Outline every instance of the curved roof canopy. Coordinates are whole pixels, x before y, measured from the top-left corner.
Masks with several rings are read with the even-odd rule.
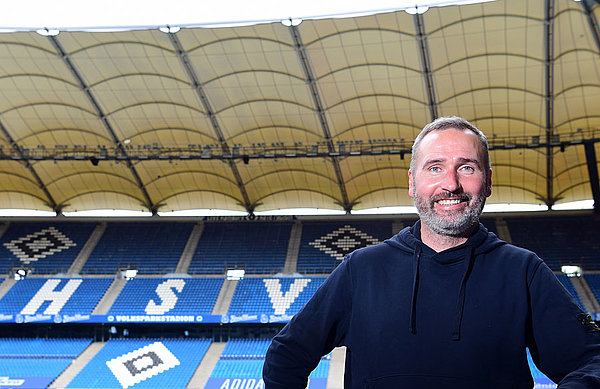
[[[162,33],[159,29],[116,32],[0,33],[0,208],[72,211],[107,209],[170,211],[193,209],[221,209],[247,212],[289,208],[363,209],[376,207],[411,205],[407,175],[411,144],[419,130],[434,118],[447,115],[462,115],[489,135],[494,176],[493,194],[487,203],[555,204],[586,199],[599,200],[597,157],[600,134],[600,4],[595,0],[507,0],[487,3],[429,9],[426,13],[412,15],[402,11],[361,17],[221,28],[183,28],[175,33]]]

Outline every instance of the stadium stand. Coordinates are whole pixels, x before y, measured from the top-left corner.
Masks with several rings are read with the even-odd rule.
[[[359,248],[368,246],[382,242],[392,236],[392,222],[388,220],[380,221],[326,222],[304,222],[298,257],[297,271],[303,274],[329,274],[341,261],[345,255]]]
[[[258,222],[254,223],[205,223],[204,230],[188,269],[188,274],[225,274],[227,269],[236,268],[245,269],[247,274],[273,274],[283,271],[292,223],[284,222]]]
[[[270,339],[239,339],[233,338],[228,341],[219,360],[212,373],[205,388],[207,389],[261,387],[265,387],[260,385],[265,355],[271,341]],[[309,377],[310,383],[308,388],[325,388],[330,364],[330,355],[326,355],[321,360],[319,364]]]
[[[104,346],[69,384],[67,388],[113,388],[120,389],[132,386],[136,388],[161,388],[184,389],[196,370],[212,341],[208,339],[111,339]]]
[[[78,355],[86,349],[92,341],[91,339],[44,339],[14,338],[0,338],[0,376],[5,379],[0,384],[4,387],[23,387],[28,388],[45,387],[63,372]]]
[[[27,278],[17,282],[4,296],[0,301],[0,314],[13,315],[17,314],[32,315],[38,314],[51,315],[73,315],[77,314],[90,315],[112,282],[112,279],[104,278],[53,278],[49,279],[43,278]]]
[[[160,315],[164,314],[175,315],[185,315],[210,314],[214,306],[224,280],[223,278],[185,278],[181,279],[175,278],[136,278],[128,281],[109,311],[110,315],[128,314],[139,315]]]
[[[124,223],[108,223],[106,230],[82,269],[81,274],[114,274],[121,268],[136,268],[139,274],[164,274],[174,272],[183,250],[195,223],[136,222]]]
[[[0,272],[7,273],[13,268],[27,268],[38,274],[51,274],[66,273],[93,230],[97,224],[91,223],[51,223],[29,222],[16,222],[10,224],[0,240]]]
[[[562,215],[549,217],[516,217],[506,218],[506,222],[510,228],[513,244],[532,250],[540,256],[553,271],[560,271],[562,265],[576,264],[582,266],[586,270],[600,270],[600,258],[597,254],[600,249],[600,241],[597,237],[597,232],[600,228],[600,224],[595,218]]]
[[[228,313],[232,315],[255,314],[259,315],[263,314],[268,315],[282,315],[291,316],[298,312],[303,305],[312,297],[318,288],[324,281],[326,277],[316,277],[312,278],[245,278],[239,281],[231,302]]]
[[[584,276],[589,286],[595,297],[599,302],[600,300],[600,273],[588,273]]]

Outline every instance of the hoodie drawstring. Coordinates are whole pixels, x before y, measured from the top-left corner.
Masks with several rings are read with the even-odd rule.
[[[416,334],[416,304],[418,287],[419,279],[419,269],[421,254],[422,250],[420,246],[417,246],[414,253],[413,262],[413,285],[411,302],[410,319],[410,325],[409,329],[412,334]]]
[[[462,279],[458,297],[457,304],[455,319],[454,329],[452,335],[452,339],[456,341],[460,340],[460,333],[463,314],[465,298],[465,294],[466,284],[474,263],[473,256],[473,248],[469,246],[466,250],[465,263],[466,269],[464,275]]]

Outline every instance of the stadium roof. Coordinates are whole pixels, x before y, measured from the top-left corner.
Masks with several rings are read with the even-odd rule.
[[[430,9],[422,14],[401,11],[342,19],[298,20],[223,28],[169,28],[114,32],[26,31],[0,34],[0,208],[69,211],[104,209],[163,211],[218,209],[247,212],[289,208],[354,209],[410,205],[407,176],[412,141],[423,126],[436,117],[455,114],[467,118],[489,135],[495,183],[489,203],[555,204],[592,198],[600,205],[597,157],[600,134],[600,3],[596,0],[510,0]]]

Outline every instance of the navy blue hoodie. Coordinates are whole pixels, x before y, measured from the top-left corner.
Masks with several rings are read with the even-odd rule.
[[[305,389],[308,375],[317,365],[321,356],[342,345],[347,347],[344,388],[470,389],[533,388],[533,383],[526,356],[528,346],[537,366],[561,388],[600,388],[600,331],[590,317],[582,311],[548,267],[534,253],[505,243],[483,226],[462,245],[437,253],[420,241],[420,221],[384,243],[358,250],[347,256],[306,305],[273,340],[267,354],[263,371],[266,389]]]

